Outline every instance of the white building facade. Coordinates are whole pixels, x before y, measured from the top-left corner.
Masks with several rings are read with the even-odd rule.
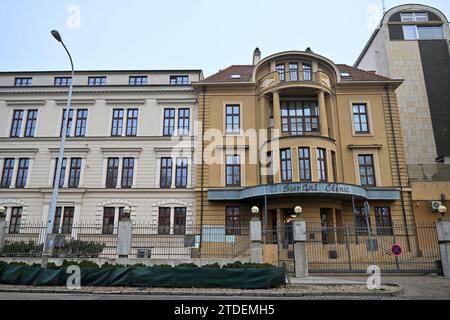
[[[149,70],[143,71],[102,71],[76,72],[67,137],[61,177],[55,176],[64,111],[67,103],[68,86],[72,80],[68,72],[0,72],[0,205],[6,207],[6,219],[11,227],[26,222],[47,222],[53,183],[59,182],[60,188],[54,230],[69,233],[72,226],[78,223],[92,223],[101,224],[106,228],[117,226],[122,208],[131,207],[131,220],[139,222],[148,222],[172,234],[178,229],[195,223],[195,168],[193,161],[194,121],[197,117],[197,94],[190,84],[203,79],[201,70]]]

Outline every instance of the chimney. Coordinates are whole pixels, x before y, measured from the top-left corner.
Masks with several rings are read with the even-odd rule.
[[[253,57],[253,65],[257,65],[260,62],[261,58],[261,52],[259,48],[258,47],[254,50]]]

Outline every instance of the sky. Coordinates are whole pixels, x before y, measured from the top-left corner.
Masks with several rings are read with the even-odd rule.
[[[59,30],[72,55],[76,70],[180,69],[203,69],[205,76],[212,74],[232,64],[251,64],[253,50],[259,46],[264,57],[277,52],[291,50],[305,50],[308,46],[316,53],[326,56],[336,63],[353,64],[381,18],[382,0],[220,0],[13,0],[0,0],[0,71],[66,70],[70,66],[63,48],[51,37],[50,30],[55,29]],[[423,1],[419,2],[436,7],[450,18],[450,0]],[[387,8],[406,3],[405,1],[384,0]]]

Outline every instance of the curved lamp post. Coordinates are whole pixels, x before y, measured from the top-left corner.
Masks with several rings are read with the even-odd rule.
[[[58,199],[59,191],[59,178],[61,174],[61,169],[63,160],[65,143],[66,139],[68,118],[71,105],[72,92],[73,88],[74,74],[74,67],[72,58],[67,48],[64,43],[60,34],[57,30],[52,30],[51,33],[54,38],[62,45],[66,52],[70,60],[72,76],[70,84],[66,109],[64,114],[64,118],[61,136],[59,153],[56,171],[55,176],[55,180],[50,205],[46,231],[44,239],[45,239],[43,250],[44,256],[43,254],[44,259],[48,250],[52,248],[52,242],[47,239],[49,234],[53,233],[52,232],[55,216],[56,207]],[[46,260],[43,261],[45,266]]]

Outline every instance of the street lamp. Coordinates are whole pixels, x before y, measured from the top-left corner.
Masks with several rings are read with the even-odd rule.
[[[60,34],[57,30],[52,30],[51,33],[56,40],[61,43],[67,54],[70,60],[72,76],[70,83],[67,104],[66,109],[64,114],[64,118],[61,136],[59,153],[56,171],[55,176],[56,178],[53,186],[53,190],[50,205],[46,231],[44,238],[45,240],[43,248],[43,264],[46,265],[46,254],[48,250],[53,246],[53,242],[48,239],[48,235],[52,233],[53,223],[54,225],[55,214],[59,191],[59,178],[61,174],[61,169],[63,160],[65,143],[66,139],[68,118],[71,105],[72,94],[74,77],[74,67],[72,58],[67,48],[64,43]]]
[[[125,206],[127,207],[123,208],[123,213],[127,219],[130,218],[130,213],[131,215],[132,210],[129,206]]]
[[[0,216],[1,218],[4,214],[6,210],[7,209],[3,206],[0,206]]]
[[[443,215],[446,213],[447,213],[447,209],[446,207],[442,205],[443,206],[441,206],[438,208],[438,212]]]
[[[252,214],[254,214],[254,217],[257,218],[257,216],[259,213],[259,208],[257,206],[253,206],[251,209]]]

